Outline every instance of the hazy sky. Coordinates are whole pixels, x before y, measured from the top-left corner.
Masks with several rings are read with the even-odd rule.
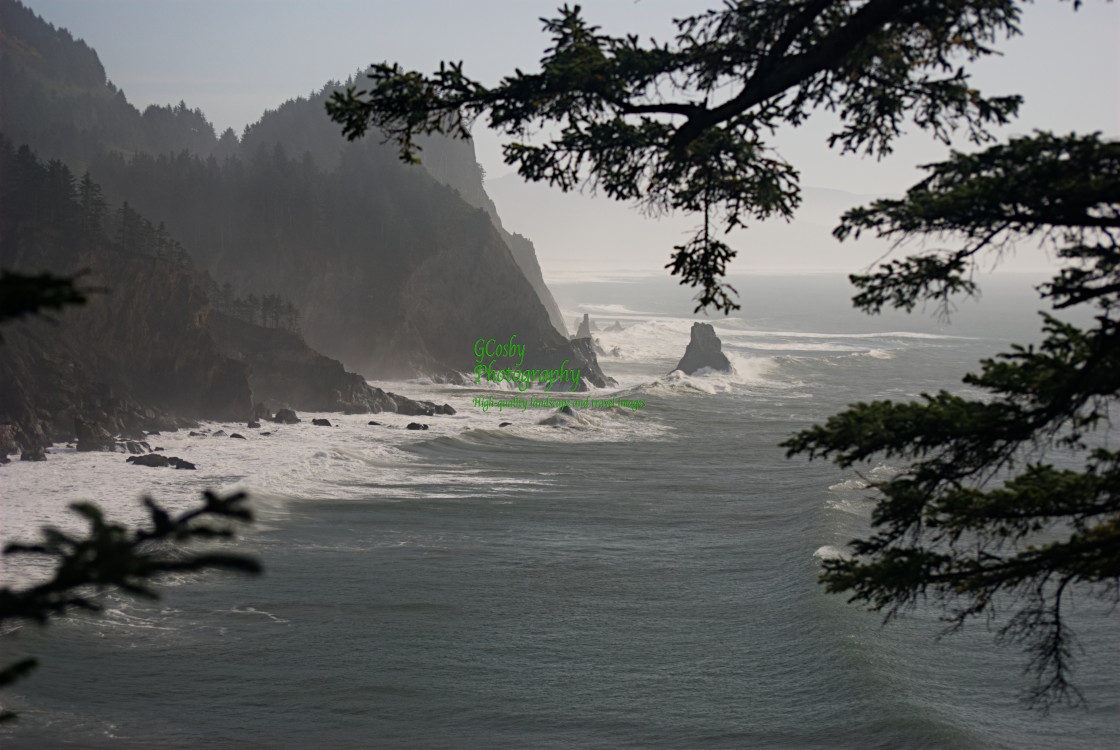
[[[320,88],[329,79],[342,79],[373,61],[390,60],[428,72],[442,60],[463,60],[467,73],[491,83],[517,67],[533,71],[547,43],[538,18],[553,14],[560,0],[96,0],[24,0],[39,16],[85,40],[97,51],[110,78],[137,108],[180,101],[202,109],[218,129],[240,130],[285,100]],[[974,66],[977,87],[988,93],[1021,93],[1027,98],[1020,117],[1005,133],[1014,134],[1040,129],[1120,134],[1120,4],[1090,0],[1076,13],[1069,2],[1043,0],[1024,9],[1023,36],[999,44],[1005,55]],[[947,150],[920,133],[903,138],[890,158],[882,161],[834,154],[824,144],[831,123],[823,116],[799,129],[781,133],[774,145],[802,172],[802,185],[823,190],[809,191],[798,227],[769,226],[735,236],[733,244],[743,249],[735,270],[855,269],[873,260],[884,245],[837,245],[828,234],[834,215],[861,196],[900,193],[918,177],[914,165],[943,158]],[[538,186],[521,188],[501,160],[497,138],[480,132],[475,139],[478,157],[494,183],[492,190],[507,227],[535,241],[547,278],[576,273],[590,266],[658,273],[690,222],[649,220],[604,199],[564,196]],[[676,0],[591,0],[582,2],[586,17],[611,32],[668,38],[672,20],[718,4]],[[1039,266],[1036,254],[1020,252],[1019,267]]]

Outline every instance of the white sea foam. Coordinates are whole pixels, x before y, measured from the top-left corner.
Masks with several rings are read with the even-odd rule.
[[[860,479],[849,479],[842,482],[832,485],[828,488],[830,491],[851,490],[858,490],[868,488],[868,483]]]
[[[13,462],[2,467],[3,514],[2,543],[35,540],[44,525],[53,525],[69,532],[81,532],[88,524],[67,509],[71,502],[88,501],[97,504],[111,521],[133,526],[148,521],[140,498],[148,494],[173,514],[196,505],[204,488],[223,493],[246,490],[258,520],[252,528],[266,528],[284,518],[291,500],[340,500],[433,498],[432,484],[444,487],[447,498],[479,493],[532,492],[534,487],[555,481],[546,477],[505,477],[446,469],[410,449],[419,444],[431,444],[438,455],[440,440],[450,441],[447,446],[494,445],[513,440],[561,442],[654,440],[669,429],[661,422],[629,409],[577,409],[574,417],[564,417],[557,427],[538,423],[557,412],[553,409],[485,411],[472,404],[481,389],[417,383],[409,386],[381,384],[416,398],[452,403],[459,413],[452,416],[420,417],[393,414],[353,415],[299,413],[304,422],[292,425],[263,423],[259,430],[232,423],[201,423],[193,438],[187,429],[146,438],[161,453],[194,462],[196,471],[141,467],[126,463],[125,453],[82,453],[62,445],[53,447],[46,462]],[[4,582],[23,583],[48,575],[47,562],[21,556],[6,561]],[[333,427],[321,427],[310,423],[316,416],[331,420]],[[429,424],[428,430],[406,430],[411,421]],[[625,391],[596,391],[596,395],[610,398]],[[245,436],[245,441],[228,437],[235,432]],[[585,398],[588,394],[572,394],[571,398]]]
[[[843,560],[843,551],[838,549],[830,544],[825,544],[824,546],[816,547],[816,552],[813,553],[813,556],[821,560]]]
[[[874,499],[870,499],[864,494],[858,494],[850,493],[846,496],[829,498],[824,505],[831,510],[837,511],[846,515],[869,518],[875,503]]]
[[[823,560],[840,559],[844,559],[845,555],[843,551],[831,545],[825,545],[820,547],[813,553],[813,557]]]

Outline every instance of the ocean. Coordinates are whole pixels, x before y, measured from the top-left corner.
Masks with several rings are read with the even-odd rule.
[[[818,585],[821,561],[867,530],[874,500],[866,484],[902,468],[886,460],[850,470],[786,456],[776,444],[856,401],[915,398],[922,391],[967,390],[959,381],[983,357],[1038,338],[1037,298],[1022,275],[996,275],[978,303],[965,302],[947,321],[927,311],[869,317],[850,309],[848,285],[838,276],[734,278],[744,308],[729,316],[694,316],[689,294],[667,278],[623,278],[552,285],[568,322],[588,312],[609,355],[600,363],[620,384],[592,395],[643,403],[639,409],[585,409],[554,427],[549,409],[481,410],[474,397],[517,395],[496,386],[376,383],[396,393],[453,404],[454,417],[306,414],[299,425],[202,425],[247,435],[247,441],[166,432],[150,441],[198,465],[197,472],[131,467],[120,454],[83,453],[57,445],[46,463],[11,463],[0,469],[3,540],[30,540],[43,523],[77,529],[66,503],[93,499],[118,521],[137,521],[145,492],[174,509],[189,506],[203,488],[249,490],[257,517],[236,545],[264,562],[261,578],[209,572],[166,580],[156,603],[106,593],[101,616],[80,615],[2,635],[4,662],[35,654],[43,663],[32,676],[0,693],[4,707],[21,713],[18,722],[0,728],[0,744],[16,748],[1101,748],[1120,746],[1120,637],[1115,610],[1082,596],[1067,613],[1084,647],[1075,673],[1088,707],[1039,713],[1019,703],[1025,657],[1014,647],[998,647],[983,621],[940,639],[939,609],[922,609],[889,624]],[[733,373],[668,374],[684,351],[694,319],[712,323],[734,367]],[[5,584],[27,582],[46,571],[14,558],[4,563]],[[404,429],[410,421],[428,422],[427,432]],[[313,416],[326,416],[334,427],[311,426]]]

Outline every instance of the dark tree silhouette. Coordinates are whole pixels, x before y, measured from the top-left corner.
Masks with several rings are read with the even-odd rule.
[[[880,499],[872,518],[874,535],[852,542],[853,557],[825,561],[824,585],[892,617],[928,597],[944,602],[954,628],[975,617],[1013,611],[998,631],[1000,640],[1025,647],[1031,681],[1025,697],[1037,706],[1083,699],[1069,679],[1077,641],[1061,613],[1073,593],[1116,602],[1120,593],[1120,453],[1101,436],[1120,397],[1120,146],[1093,136],[1039,134],[973,154],[955,154],[947,162],[926,166],[930,175],[900,200],[883,200],[847,213],[836,233],[841,239],[867,230],[891,238],[956,235],[964,241],[961,249],[908,257],[852,280],[860,290],[855,305],[872,313],[888,306],[910,310],[920,300],[945,303],[952,294],[975,292],[969,266],[980,252],[999,252],[1017,240],[1046,236],[1066,266],[1039,291],[1057,312],[1084,306],[1096,309],[1095,325],[1085,330],[1044,313],[1043,342],[983,361],[980,374],[967,375],[964,382],[987,391],[985,398],[967,398],[942,391],[911,403],[863,402],[784,443],[791,454],[830,458],[844,468],[878,455],[904,461],[909,467],[895,478],[874,484]],[[1057,469],[1051,461],[1054,453],[1083,462],[1083,470]]]

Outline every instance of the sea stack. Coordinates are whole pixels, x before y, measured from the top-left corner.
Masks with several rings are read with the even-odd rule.
[[[574,338],[592,338],[592,330],[589,315],[585,313],[583,316],[582,320],[578,325],[578,329]]]
[[[675,369],[690,375],[703,368],[709,368],[720,371],[730,371],[731,367],[729,360],[722,352],[720,339],[716,335],[713,327],[706,323],[694,323],[691,330],[691,338],[684,355]]]

